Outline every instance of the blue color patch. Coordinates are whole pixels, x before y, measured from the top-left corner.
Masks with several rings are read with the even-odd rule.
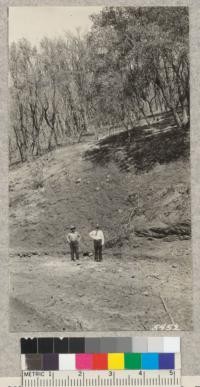
[[[175,368],[175,357],[174,353],[163,353],[159,354],[159,369],[166,370],[171,370]]]
[[[155,370],[159,369],[159,358],[158,353],[142,353],[142,369],[145,370]]]

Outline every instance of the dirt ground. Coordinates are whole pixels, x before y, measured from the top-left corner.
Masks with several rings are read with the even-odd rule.
[[[146,164],[150,161],[151,168],[139,172],[135,170],[135,160],[127,160],[129,168],[124,170],[121,166],[114,162],[115,155],[120,156],[126,149],[126,143],[118,141],[112,146],[99,148],[99,144],[82,143],[58,149],[36,160],[11,169],[10,174],[10,330],[15,331],[83,331],[136,330],[160,330],[173,329],[188,330],[192,329],[192,267],[190,235],[187,230],[190,224],[189,161],[180,157],[169,163],[163,152],[168,152],[169,147],[164,147],[159,157],[153,142],[158,141],[157,136],[151,138],[151,145],[145,155]],[[104,251],[104,260],[100,263],[94,262],[93,257],[81,257],[79,262],[71,262],[65,236],[71,224],[75,224],[81,233],[81,252],[92,251],[92,242],[87,235],[96,223],[100,223],[103,228],[107,245]],[[103,165],[90,158],[85,158],[85,152],[90,148],[99,150]],[[164,235],[159,239],[151,235],[152,226],[158,232],[170,230],[170,235]],[[111,162],[107,158],[107,148],[113,152]],[[126,228],[125,238],[120,238],[120,244],[113,242],[123,235]],[[181,147],[175,143],[174,152]],[[169,145],[174,140],[170,133]],[[156,155],[155,163],[150,159]],[[143,141],[138,146],[144,148]]]
[[[63,256],[51,256],[43,255],[37,256],[11,257],[11,295],[10,299],[11,307],[10,326],[12,331],[71,331],[141,330],[170,329],[170,324],[174,324],[174,329],[192,329],[192,321],[191,300],[192,296],[191,285],[191,267],[189,258],[190,250],[188,241],[174,242],[165,242],[155,241],[152,249],[152,242],[139,239],[139,246],[134,248],[131,257],[127,259],[127,250],[120,252],[114,257],[104,250],[104,261],[100,263],[94,262],[92,258],[81,257],[80,262],[71,262],[69,255]],[[143,246],[141,256],[141,243]]]

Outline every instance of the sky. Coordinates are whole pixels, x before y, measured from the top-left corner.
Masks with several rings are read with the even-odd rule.
[[[20,7],[9,7],[9,43],[16,42],[21,38],[25,38],[30,41],[34,45],[38,45],[42,38],[45,37],[53,38],[63,36],[66,31],[76,32],[76,29],[80,27],[82,32],[85,32],[89,30],[92,24],[89,17],[92,13],[97,13],[103,8],[95,6],[85,7],[38,7],[39,6],[31,7],[29,6],[25,7],[18,6]]]

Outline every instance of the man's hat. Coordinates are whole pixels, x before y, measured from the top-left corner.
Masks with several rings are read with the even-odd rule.
[[[70,229],[72,230],[77,228],[73,225],[71,225]]]

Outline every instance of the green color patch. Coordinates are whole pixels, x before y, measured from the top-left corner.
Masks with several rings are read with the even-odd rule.
[[[141,354],[139,353],[125,353],[124,356],[124,361],[125,369],[137,370],[141,369]]]

